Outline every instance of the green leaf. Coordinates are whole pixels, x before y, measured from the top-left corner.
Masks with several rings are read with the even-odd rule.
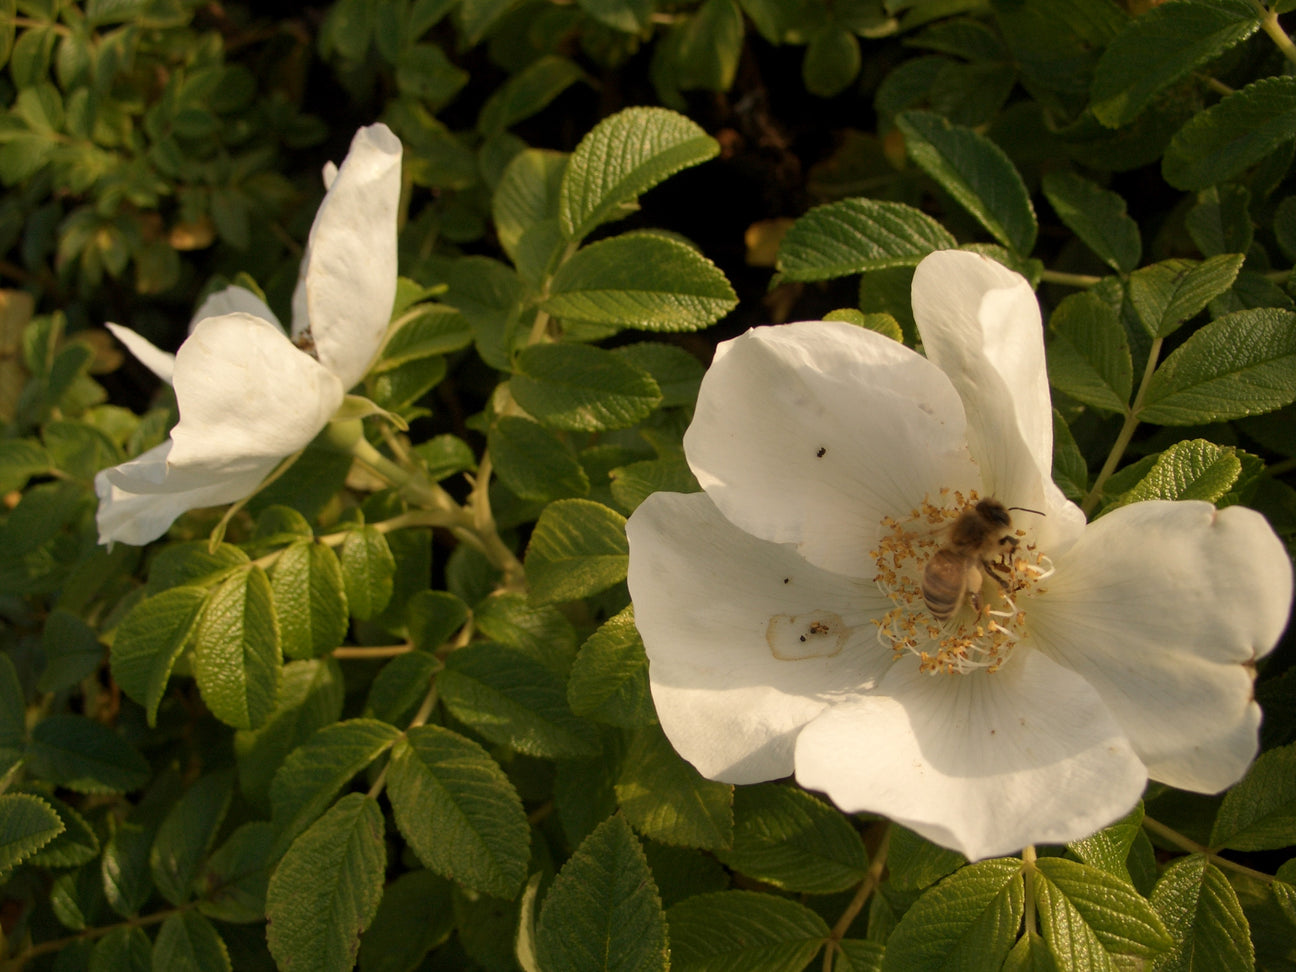
[[[888,939],[883,969],[920,972],[950,969],[998,970],[1015,941],[1024,908],[1024,894],[1020,860],[998,859],[974,863],[957,871],[927,891],[905,913]]]
[[[539,112],[571,85],[586,78],[585,72],[576,64],[567,58],[547,54],[537,58],[494,90],[481,109],[477,124],[478,130],[487,135],[497,133]]]
[[[282,656],[270,582],[260,566],[231,575],[213,591],[197,627],[194,655],[195,674],[203,699],[216,717],[236,729],[253,729],[264,723],[274,709],[282,675]]]
[[[154,967],[152,963],[152,944],[142,928],[129,926],[117,926],[95,944],[87,967],[87,972],[150,972]]]
[[[499,765],[479,745],[443,727],[426,725],[410,729],[396,745],[388,769],[388,792],[399,829],[421,861],[430,870],[475,891],[506,899],[514,897],[525,880],[529,855],[529,829],[520,798]]]
[[[379,373],[417,362],[427,363],[427,359],[460,350],[473,342],[471,326],[461,313],[451,306],[429,302],[417,304],[394,322],[395,329],[388,337],[374,370]]]
[[[283,655],[288,658],[312,658],[326,654],[341,644],[346,635],[348,624],[348,605],[341,567],[337,557],[329,546],[308,539],[293,543],[281,551],[271,570],[270,580],[276,615],[279,623]]]
[[[160,822],[149,815],[137,812],[144,822],[139,822],[133,817],[116,826],[106,842],[100,864],[105,899],[121,917],[131,917],[142,908],[154,890],[148,861],[152,844]]]
[[[419,591],[411,597],[407,605],[407,626],[410,639],[415,648],[421,651],[432,651],[439,648],[461,629],[468,619],[469,610],[462,600],[447,591],[428,591]]]
[[[492,425],[488,434],[488,448],[495,471],[500,480],[520,497],[542,502],[589,494],[590,482],[571,445],[563,438],[536,422],[517,416],[504,416]]]
[[[491,740],[532,756],[557,759],[586,757],[597,753],[597,739],[592,726],[575,717],[567,706],[565,686],[559,674],[520,650],[491,642],[478,642],[453,652],[446,660],[446,670],[437,678],[442,700],[453,715]]]
[[[553,502],[542,513],[532,533],[525,557],[525,565],[533,604],[545,604],[575,600],[605,589],[624,580],[628,569],[628,542],[625,535],[625,519],[613,510],[588,500],[572,499]]]
[[[1207,257],[1224,254],[1247,254],[1255,237],[1250,212],[1251,194],[1244,186],[1232,184],[1208,187],[1198,195],[1198,204],[1185,216],[1185,225],[1197,246]],[[1278,234],[1278,221],[1275,217],[1275,233]]]
[[[1093,293],[1081,292],[1067,297],[1057,306],[1049,320],[1050,339],[1047,358],[1049,381],[1052,386],[1078,400],[1102,409],[1119,413],[1127,412],[1132,386],[1132,359],[1125,331],[1115,310]]]
[[[584,137],[570,158],[562,181],[559,209],[562,231],[569,240],[579,240],[601,223],[619,217],[638,196],[680,170],[706,161],[719,153],[719,145],[702,128],[684,116],[662,108],[637,107],[624,110],[602,121]]]
[[[734,829],[732,848],[716,852],[723,864],[747,876],[785,890],[811,894],[827,894],[852,888],[863,880],[868,870],[868,858],[861,838],[845,816],[826,803],[798,788],[770,783],[736,788],[733,795]]]
[[[211,587],[251,561],[248,555],[240,548],[227,544],[220,544],[212,551],[205,540],[165,546],[150,563],[147,591],[151,596],[177,586]]]
[[[1154,968],[1161,972],[1184,972],[1218,970],[1249,970],[1256,967],[1249,925],[1236,893],[1223,873],[1202,855],[1194,854],[1177,859],[1167,867],[1151,893],[1151,903],[1165,923],[1174,941],[1173,949],[1158,957]]]
[[[586,345],[566,344],[542,344],[529,347],[518,355],[509,387],[516,401],[541,423],[553,428],[576,431],[595,431],[628,427],[648,416],[661,403],[661,392],[649,374],[612,352]]]
[[[547,297],[540,307],[562,321],[658,331],[687,331],[703,329],[721,318],[738,304],[736,295],[721,270],[690,245],[672,237],[648,231],[628,233],[586,245],[564,262],[552,279]]]
[[[1096,868],[1062,858],[1039,858],[1036,863],[1038,871],[1035,889],[1044,937],[1060,963],[1083,961],[1082,955],[1094,960],[1095,950],[1147,958],[1155,956],[1171,947],[1172,940],[1154,909],[1124,881]]]
[[[1222,98],[1216,105],[1193,116],[1172,138],[1162,160],[1162,176],[1174,187],[1185,190],[1197,190],[1232,179],[1262,159],[1277,147],[1296,137],[1296,76],[1265,77]]]
[[[686,461],[681,455],[663,459],[644,460],[610,470],[610,487],[612,496],[621,511],[627,514],[631,513],[651,494],[659,491],[698,492],[701,488]]]
[[[683,21],[671,36],[677,81],[680,88],[705,89],[719,92],[728,90],[733,83],[743,45],[744,27],[741,10],[733,0],[704,0],[693,16]]]
[[[267,897],[267,944],[281,969],[308,969],[312,972],[349,972],[355,964],[361,935],[375,915],[382,893],[386,863],[383,816],[377,801],[357,792],[343,797],[295,841],[271,877]]]
[[[1030,928],[1018,941],[1011,951],[1002,968],[1002,972],[1061,972],[1046,942],[1035,929]],[[1095,967],[1102,968],[1101,960]]]
[[[794,281],[812,281],[829,279],[877,269],[915,265],[931,251],[957,247],[957,240],[936,221],[919,210],[903,203],[861,198],[852,198],[816,207],[801,216],[791,225],[779,246],[777,268],[784,278]]]
[[[732,846],[734,822],[732,805],[734,788],[730,785],[705,779],[675,752],[658,726],[637,730],[627,752],[615,788],[617,800],[630,823],[645,836],[667,844],[713,850]]]
[[[273,822],[277,830],[276,857],[310,824],[317,818],[346,784],[392,746],[401,733],[394,726],[371,719],[350,719],[323,727],[287,757],[272,781],[270,795]]]
[[[1243,262],[1242,254],[1220,254],[1200,263],[1179,259],[1169,260],[1140,269],[1131,275],[1127,285],[1127,297],[1144,326],[1153,337],[1165,337],[1174,332],[1180,325],[1200,312],[1211,300],[1231,287]]]
[[[1056,170],[1044,174],[1041,188],[1061,220],[1100,258],[1118,272],[1127,274],[1136,268],[1143,248],[1137,223],[1128,215],[1125,198],[1070,171]]]
[[[1143,807],[1140,803],[1124,817],[1100,831],[1086,838],[1070,842],[1067,846],[1083,863],[1096,867],[1129,884],[1131,875],[1127,863],[1131,848],[1140,834],[1144,817]]]
[[[693,896],[673,905],[666,914],[670,931],[672,972],[800,972],[823,945],[830,932],[819,915],[793,900],[750,891],[735,890]]]
[[[349,532],[342,545],[340,560],[341,573],[350,613],[360,620],[372,619],[382,612],[392,595],[396,563],[385,537],[375,526],[367,525]]]
[[[694,404],[705,369],[697,357],[682,348],[654,341],[618,346],[612,352],[637,367],[649,373],[657,384],[662,395],[661,407],[671,407]]]
[[[47,474],[53,465],[50,455],[38,443],[25,439],[9,439],[0,441],[0,492],[6,493],[22,490],[32,477]]]
[[[435,109],[448,104],[469,81],[470,74],[453,64],[438,45],[421,43],[407,45],[400,53],[396,67],[396,83],[401,93],[428,103]]]
[[[78,867],[95,859],[100,854],[100,842],[96,834],[84,817],[65,802],[47,794],[38,794],[49,804],[60,817],[64,830],[48,844],[31,854],[27,862],[33,866],[50,867]]]
[[[430,950],[445,942],[453,930],[455,918],[452,906],[451,883],[428,870],[415,870],[401,874],[385,888],[376,916],[361,940],[359,962],[360,972],[408,972],[417,968]]]
[[[859,72],[862,60],[859,42],[853,33],[837,24],[828,22],[810,37],[802,62],[802,77],[807,91],[819,97],[830,98],[846,90]]]
[[[26,694],[15,667],[8,654],[0,651],[0,774],[7,774],[23,757],[27,736],[26,713]]]
[[[1020,256],[1028,256],[1034,247],[1037,230],[1036,218],[1027,189],[1011,160],[994,142],[972,129],[953,124],[932,112],[910,111],[897,115],[896,122],[906,138],[906,150],[915,163],[934,179],[1000,242]]]
[[[173,904],[182,905],[193,895],[193,885],[203,859],[213,843],[232,799],[234,781],[232,772],[215,772],[200,778],[173,806],[161,824],[150,853],[150,869],[155,884],[164,897]]]
[[[80,793],[95,794],[128,792],[142,787],[151,777],[148,762],[118,734],[102,724],[83,716],[55,714],[44,718],[32,728],[26,758],[28,768],[33,776]]]
[[[1208,3],[1192,2],[1168,3],[1151,9],[1130,20],[1129,25],[1108,44],[1097,65],[1092,88],[1091,112],[1105,125],[1115,128],[1128,124],[1146,108],[1157,93],[1251,36],[1260,27],[1260,16],[1256,8],[1245,0],[1212,0]]]
[[[890,883],[898,889],[910,891],[923,889],[951,874],[967,863],[966,858],[958,852],[940,846],[899,825],[892,824],[887,863]]]
[[[613,815],[586,838],[566,862],[545,897],[536,932],[538,966],[548,972],[664,972],[671,967],[666,924],[659,893],[640,844],[622,817]]]
[[[577,632],[559,608],[551,606],[536,607],[521,593],[497,592],[479,602],[474,611],[474,619],[478,631],[489,639],[519,650],[550,668],[562,678],[566,678],[578,648]]]
[[[440,660],[428,651],[412,651],[393,658],[382,667],[370,685],[364,715],[395,725],[408,723],[412,719],[429,690],[433,679],[442,666]]]
[[[572,667],[567,688],[567,699],[575,715],[623,728],[635,728],[652,724],[656,719],[648,682],[648,663],[643,644],[634,623],[632,607],[627,607],[604,623],[582,646]]]
[[[46,659],[46,665],[37,683],[38,692],[51,692],[70,687],[99,668],[104,656],[104,650],[94,629],[74,614],[58,607],[47,616],[42,635],[42,646]]]
[[[1296,400],[1296,314],[1275,308],[1259,308],[1226,315],[1196,331],[1158,367],[1148,384],[1141,420],[1164,425],[1191,425],[1229,420],[1276,410]]]
[[[174,913],[166,919],[159,930],[153,949],[153,969],[164,969],[168,972],[229,972],[233,968],[227,948],[219,933],[205,917],[193,911]]]
[[[0,878],[6,878],[12,869],[53,840],[64,831],[65,826],[60,816],[47,801],[33,794],[19,793],[0,794]]]
[[[1196,499],[1214,503],[1226,496],[1242,472],[1242,463],[1233,448],[1219,446],[1202,439],[1178,441],[1162,453],[1148,472],[1138,484],[1119,498],[1119,505],[1153,499],[1174,500]]]
[[[208,859],[197,880],[199,895],[198,908],[203,914],[220,921],[243,923],[261,922],[264,918],[266,893],[271,870],[274,829],[269,821],[255,821],[239,826]]]
[[[557,217],[560,188],[568,160],[567,154],[540,149],[524,149],[513,158],[505,169],[492,199],[492,215],[500,245],[510,257],[516,260],[524,234],[539,224]]]
[[[1246,851],[1276,849],[1296,844],[1296,742],[1261,754],[1243,779],[1226,793],[1211,831],[1210,846]]]

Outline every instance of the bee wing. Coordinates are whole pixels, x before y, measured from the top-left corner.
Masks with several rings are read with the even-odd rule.
[[[924,569],[922,591],[925,603],[932,614],[939,620],[946,620],[958,609],[966,593],[968,572],[966,559],[943,549],[935,553]]]

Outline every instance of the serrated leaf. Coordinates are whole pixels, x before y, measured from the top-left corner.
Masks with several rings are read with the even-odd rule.
[[[218,719],[237,729],[253,729],[264,723],[274,709],[281,679],[283,661],[270,583],[260,566],[232,574],[211,593],[196,629],[194,656],[195,676],[204,701]]]
[[[58,607],[47,616],[42,635],[42,646],[46,659],[46,665],[37,683],[38,692],[51,692],[70,687],[97,670],[104,657],[104,650],[94,629],[74,613]],[[0,749],[5,744],[0,740]]]
[[[116,826],[105,844],[100,864],[105,899],[120,916],[129,917],[140,910],[154,891],[148,861],[150,851],[159,822],[153,819],[143,823],[129,819]]]
[[[601,122],[584,137],[571,156],[561,185],[559,211],[563,233],[570,240],[579,240],[601,223],[619,214],[627,204],[674,173],[707,160],[719,154],[719,144],[687,117],[662,108],[637,107],[623,110]]]
[[[243,550],[229,544],[220,544],[212,551],[205,540],[164,546],[151,562],[146,590],[151,595],[179,586],[209,587],[228,577],[232,572],[248,564],[251,560]]]
[[[237,923],[261,922],[264,918],[267,886],[274,861],[271,856],[275,830],[269,821],[254,821],[238,827],[222,845],[210,855],[197,880],[199,895],[198,908],[203,914],[216,920]]]
[[[908,891],[926,888],[952,873],[969,862],[962,854],[942,847],[922,837],[910,830],[892,823],[887,861],[889,879],[894,887]]]
[[[560,320],[655,331],[686,331],[703,329],[721,318],[737,304],[737,297],[721,269],[696,250],[678,239],[651,232],[631,232],[593,243],[581,248],[561,265],[551,281],[547,298],[541,302],[541,308]]]
[[[1250,249],[1255,235],[1250,214],[1251,194],[1245,187],[1235,184],[1208,187],[1198,195],[1198,204],[1185,216],[1185,226],[1200,250],[1207,256],[1226,254],[1246,254]],[[1279,220],[1276,215],[1274,228],[1277,236]]]
[[[501,481],[520,497],[543,502],[563,498],[584,496],[589,492],[590,482],[571,445],[561,437],[538,423],[518,416],[503,416],[490,427],[487,443],[494,470]]]
[[[9,871],[56,838],[66,828],[60,816],[47,801],[33,794],[19,793],[0,794],[0,878],[7,877]]]
[[[277,830],[276,845],[278,856],[329,804],[344,785],[392,746],[401,733],[393,726],[372,719],[350,719],[322,728],[288,756],[272,781],[270,793],[272,820]]]
[[[539,967],[549,972],[664,972],[671,967],[666,925],[660,897],[640,844],[622,817],[614,815],[593,831],[566,862],[545,897],[536,932],[536,950]]]
[[[479,745],[443,727],[426,725],[410,729],[394,749],[388,770],[388,791],[398,827],[425,867],[470,889],[504,899],[515,897],[525,878],[529,856],[529,829],[520,798],[502,770]]]
[[[153,947],[153,969],[164,969],[168,972],[229,972],[233,968],[227,948],[219,933],[205,917],[193,911],[171,914],[162,924]]]
[[[1038,870],[1035,886],[1044,935],[1055,955],[1065,965],[1067,955],[1091,954],[1094,946],[1111,953],[1149,958],[1169,949],[1172,941],[1156,912],[1129,884],[1099,869],[1062,858],[1040,858],[1035,862]]]
[[[694,896],[677,903],[667,911],[667,920],[670,930],[672,972],[800,972],[823,945],[829,930],[819,915],[793,900],[750,891],[735,890]]]
[[[491,740],[532,756],[547,758],[579,758],[597,753],[597,737],[592,726],[574,716],[567,705],[565,686],[559,674],[518,649],[483,641],[455,651],[446,660],[446,670],[437,678],[442,700],[453,715]]]
[[[1211,108],[1195,114],[1172,138],[1162,159],[1162,176],[1174,187],[1185,190],[1197,190],[1232,179],[1262,159],[1280,145],[1296,137],[1296,76],[1265,77],[1227,95]]]
[[[1033,249],[1037,231],[1036,217],[1026,188],[1018,171],[1006,154],[988,138],[969,128],[953,124],[932,112],[910,111],[897,116],[896,123],[904,134],[906,150],[915,163],[934,179],[1000,242],[1020,256],[1028,256]]]
[[[1189,425],[1223,421],[1275,410],[1296,400],[1296,313],[1274,308],[1260,308],[1228,314],[1199,329],[1160,365],[1149,381],[1140,420],[1164,425]]]
[[[505,169],[492,199],[492,214],[499,243],[512,259],[516,259],[523,235],[538,224],[557,216],[560,187],[568,160],[567,154],[541,149],[524,149],[515,156]]]
[[[429,690],[433,679],[442,666],[440,660],[429,652],[413,651],[394,657],[382,667],[370,685],[364,714],[394,725],[406,724],[412,719]]]
[[[1199,313],[1211,300],[1231,287],[1242,265],[1242,254],[1220,254],[1199,263],[1181,259],[1169,260],[1140,269],[1131,275],[1127,285],[1127,297],[1145,328],[1153,337],[1165,337],[1172,333],[1185,321]]]
[[[295,841],[271,877],[267,897],[267,943],[280,968],[310,970],[314,972],[349,972],[355,964],[361,935],[375,915],[381,897],[386,859],[383,816],[377,801],[357,792],[343,797]]]
[[[1242,464],[1234,449],[1220,446],[1201,439],[1177,442],[1162,453],[1144,478],[1131,490],[1121,495],[1119,505],[1153,499],[1176,500],[1196,499],[1214,503],[1227,495],[1242,472]]]
[[[1132,386],[1132,360],[1127,337],[1115,310],[1095,295],[1085,292],[1069,296],[1058,305],[1049,319],[1050,340],[1048,346],[1047,364],[1050,384],[1076,399],[1099,408],[1119,413],[1127,412]]]
[[[428,870],[414,870],[400,875],[386,887],[376,915],[361,941],[358,966],[361,972],[407,972],[418,967],[427,953],[447,939],[455,927],[450,882]]]
[[[283,656],[295,659],[313,658],[328,653],[341,644],[348,628],[348,607],[340,562],[329,546],[309,540],[302,540],[289,545],[280,552],[271,572],[270,581],[277,619],[279,623]]]
[[[1151,903],[1165,923],[1174,941],[1171,950],[1159,956],[1152,967],[1158,972],[1208,972],[1225,969],[1244,972],[1255,967],[1250,928],[1236,893],[1223,873],[1202,855],[1191,855],[1174,860],[1165,870],[1152,892]]]
[[[1136,268],[1143,249],[1138,224],[1128,215],[1125,198],[1072,172],[1059,170],[1045,173],[1041,188],[1061,220],[1100,258],[1118,272],[1128,273]]]
[[[447,305],[429,302],[416,305],[392,323],[395,330],[391,332],[382,349],[381,356],[374,369],[379,373],[417,362],[425,362],[432,357],[460,350],[472,343],[472,328],[460,312]]]
[[[661,407],[673,407],[683,405],[691,405],[695,402],[705,368],[697,357],[682,348],[653,341],[647,341],[616,347],[613,352],[649,374],[657,384],[662,394]]]
[[[974,863],[957,871],[924,893],[905,913],[888,939],[883,965],[884,972],[919,972],[949,969],[998,970],[1015,941],[1024,907],[1024,894],[1020,860],[1000,859]]]
[[[159,828],[150,853],[150,868],[155,885],[166,899],[177,906],[187,902],[193,894],[193,883],[203,859],[212,845],[232,799],[234,778],[232,772],[217,772],[201,777],[170,809]]]
[[[78,792],[90,794],[128,792],[142,787],[152,775],[147,761],[118,734],[102,724],[83,716],[56,714],[45,717],[32,728],[26,756],[28,768],[32,776]]]
[[[1210,839],[1211,846],[1247,851],[1274,849],[1296,844],[1296,742],[1261,754],[1241,781],[1226,793],[1213,826]]]
[[[542,344],[526,348],[517,357],[509,387],[516,401],[541,423],[556,429],[576,431],[595,431],[628,427],[648,416],[661,403],[661,391],[648,373],[609,351],[585,345],[567,344]]]
[[[68,804],[50,795],[41,794],[42,799],[51,806],[61,819],[64,830],[48,844],[32,853],[27,862],[35,866],[52,867],[78,867],[95,859],[100,853],[100,840],[85,818]]]
[[[733,789],[731,785],[705,779],[675,752],[659,727],[653,726],[637,731],[627,751],[615,789],[617,800],[630,823],[645,836],[670,845],[715,850],[731,847],[733,838]]]
[[[690,467],[681,455],[663,459],[645,460],[614,468],[609,474],[611,494],[621,511],[627,514],[631,513],[653,492],[664,491],[691,493],[701,489]]]
[[[582,646],[573,664],[567,687],[568,702],[576,715],[623,728],[634,728],[652,724],[656,719],[647,677],[648,663],[642,641],[634,624],[632,607],[627,607],[604,623]]]
[[[369,620],[381,613],[392,596],[396,563],[384,534],[373,526],[367,525],[349,532],[343,543],[339,560],[350,613],[358,619]]]
[[[1121,880],[1129,882],[1130,873],[1126,863],[1132,846],[1142,831],[1144,812],[1141,802],[1124,817],[1100,831],[1086,838],[1068,843],[1068,849],[1084,863],[1102,870]]]
[[[1207,3],[1189,2],[1169,3],[1149,9],[1134,19],[1107,45],[1095,69],[1090,106],[1094,115],[1104,124],[1115,129],[1133,120],[1150,104],[1157,93],[1251,36],[1260,27],[1260,15],[1256,8],[1243,0],[1213,0]]]
[[[412,643],[416,649],[430,651],[441,647],[468,620],[469,610],[462,600],[447,591],[429,591],[418,592],[409,599],[407,610],[409,635]]]
[[[625,579],[628,567],[629,548],[625,533],[625,519],[613,510],[588,500],[570,499],[551,503],[541,515],[532,533],[525,557],[525,566],[533,603],[546,604],[574,600],[603,590]]]
[[[957,240],[937,222],[916,208],[903,203],[863,198],[853,198],[815,207],[796,220],[787,231],[779,246],[776,267],[784,278],[795,281],[825,280],[871,270],[915,265],[931,251],[957,247]]]
[[[862,882],[868,870],[868,858],[861,838],[845,816],[831,806],[800,789],[774,784],[762,784],[734,789],[734,834],[731,848],[717,852],[717,856],[728,867],[747,876],[785,890],[811,894],[827,894],[848,889]]]
[[[566,678],[578,648],[577,634],[571,623],[559,608],[551,606],[536,607],[523,593],[496,592],[476,605],[474,619],[478,631],[489,639],[520,650],[550,668],[562,678]]]

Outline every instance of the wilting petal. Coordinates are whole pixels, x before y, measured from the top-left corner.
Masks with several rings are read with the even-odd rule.
[[[107,329],[130,351],[133,356],[153,372],[159,379],[168,384],[172,384],[175,359],[175,355],[158,348],[142,336],[130,329],[113,323],[106,323]]]
[[[297,336],[309,326],[319,360],[340,379],[345,392],[364,376],[385,335],[394,301],[397,275],[397,214],[401,185],[401,142],[385,125],[378,124],[358,130],[345,160],[334,177],[312,227],[293,300],[293,336]]]
[[[1048,549],[1060,553],[1084,528],[1084,515],[1052,484],[1052,412],[1047,379],[1039,304],[1027,281],[986,256],[951,249],[930,254],[916,268],[912,288],[913,311],[927,356],[947,374],[961,397],[968,417],[967,443],[981,470],[985,490],[1009,505],[1039,510],[1047,515],[1037,524],[1028,524]]]
[[[209,317],[214,317],[232,313],[242,313],[261,318],[278,326],[282,331],[282,326],[267,304],[258,296],[251,291],[243,287],[233,285],[207,295],[191,319],[190,332],[201,321]]]
[[[877,567],[869,555],[884,515],[903,517],[929,494],[934,503],[941,486],[969,490],[980,484],[966,450],[963,408],[949,380],[927,360],[880,334],[839,322],[811,322],[758,328],[722,345],[703,381],[694,419],[683,440],[689,463],[708,495],[734,524],[763,539],[794,544],[805,558],[824,568],[857,577],[872,577]]]
[[[210,472],[169,468],[167,460],[173,444],[168,441],[119,466],[103,470],[96,476],[95,487],[100,500],[97,515],[99,542],[105,544],[116,541],[141,546],[164,534],[174,520],[188,510],[227,503],[249,495],[275,466],[273,460],[235,474],[213,476]]]
[[[305,447],[334,415],[345,394],[337,378],[314,359],[294,346],[274,324],[246,314],[236,313],[202,320],[176,354],[174,381],[180,419],[170,435],[174,444],[169,460],[171,465],[203,470],[211,477],[234,475],[275,462]]]
[[[891,653],[879,646],[870,618],[885,606],[873,583],[854,581],[808,564],[791,547],[760,541],[729,523],[704,494],[658,493],[648,498],[626,523],[631,553],[628,582],[635,606],[635,619],[648,654],[653,695],[662,728],[679,753],[709,778],[738,783],[760,781],[790,775],[796,733],[831,703],[868,690],[891,664]]]
[[[828,710],[803,729],[796,746],[796,776],[801,785],[825,792],[842,810],[882,813],[931,840],[976,859],[1010,853],[1033,843],[1059,843],[1083,837],[1118,819],[1138,800],[1146,781],[1145,770],[1096,692],[1077,675],[1034,653],[1021,652],[996,673],[966,676],[924,675],[909,665],[895,665],[875,695]]]
[[[1030,629],[1041,650],[1084,677],[1100,693],[1155,778],[1180,788],[1216,793],[1241,777],[1256,752],[1260,711],[1253,698],[1254,661],[1272,650],[1287,620],[1292,593],[1292,567],[1283,546],[1260,514],[1237,506],[1218,511],[1204,502],[1143,502],[1120,508],[1094,522],[1065,557],[1056,561],[1056,574],[1046,582],[1047,592],[1030,605]]]

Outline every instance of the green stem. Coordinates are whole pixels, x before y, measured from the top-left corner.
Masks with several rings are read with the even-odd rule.
[[[1237,863],[1223,857],[1209,848],[1200,844],[1157,820],[1144,816],[1142,827],[1166,842],[1188,852],[1202,855],[1219,867],[1243,874],[1270,885],[1275,880],[1273,876]]]
[[[1023,864],[1023,868],[1025,908],[1023,926],[1026,935],[1029,936],[1035,929],[1035,898],[1033,885],[1036,873],[1036,852],[1033,844],[1022,849],[1021,857]]]
[[[1071,273],[1044,269],[1041,273],[1040,278],[1042,282],[1085,288],[1091,287],[1099,283],[1106,278],[1097,276]]]
[[[1296,64],[1296,45],[1282,27],[1279,22],[1277,13],[1269,9],[1258,0],[1251,0],[1252,5],[1256,8],[1261,17],[1261,28],[1270,38],[1289,62]]]
[[[890,823],[885,823],[883,827],[881,836],[865,878],[858,887],[856,893],[834,926],[825,945],[823,964],[823,972],[831,972],[834,954],[838,951],[840,942],[846,935],[852,923],[881,881],[886,867],[891,831]]]
[[[1131,439],[1138,424],[1145,394],[1155,369],[1163,342],[1163,338],[1155,338],[1150,346],[1144,373],[1134,399],[1110,452],[1091,489],[1080,504],[1082,511],[1088,515],[1097,507],[1102,495],[1102,489],[1108,479],[1116,469]]]
[[[171,916],[188,910],[198,903],[194,901],[181,906],[107,925],[88,928],[74,935],[43,942],[30,948],[24,952],[18,954],[0,964],[0,972],[19,972],[29,961],[42,955],[55,953],[76,942],[93,940],[104,936],[121,927],[144,927],[162,922]]]

